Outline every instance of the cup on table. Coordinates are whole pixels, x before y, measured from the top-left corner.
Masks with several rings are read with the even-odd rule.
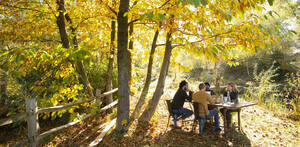
[[[223,101],[225,104],[228,100],[228,97],[226,96],[223,97]]]

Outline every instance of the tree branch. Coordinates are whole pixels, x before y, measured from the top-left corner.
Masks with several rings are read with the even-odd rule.
[[[203,41],[207,40],[211,38],[217,37],[222,35],[231,33],[234,31],[229,31],[227,32],[218,34],[207,37],[203,39],[196,41],[188,43],[191,44],[196,44]],[[180,46],[183,46],[187,44],[173,44],[172,47],[173,48]],[[157,44],[157,46],[163,46],[167,44],[165,44]]]
[[[87,17],[83,19],[80,23],[78,23],[74,29],[76,30],[83,22],[91,18],[97,17],[95,16],[91,17]]]
[[[140,22],[142,23],[133,23],[135,24],[148,25],[157,25],[157,23],[144,23]]]
[[[197,34],[193,34],[186,32],[185,32],[181,30],[178,29],[176,30],[185,35],[196,36],[200,36]]]
[[[133,4],[129,9],[130,9],[135,6],[138,2],[138,0],[136,0]]]
[[[160,9],[170,2],[170,0],[167,1],[162,5],[157,9]],[[140,18],[133,20],[128,23],[129,26],[130,24],[140,20]],[[137,4],[138,1],[135,1],[132,7]]]
[[[118,15],[116,11],[111,8],[110,6],[106,5],[110,10],[111,11],[117,16]]]
[[[160,9],[170,2],[170,0],[167,1],[162,5],[158,8]]]
[[[138,19],[140,18],[133,20],[128,23],[128,25],[129,25],[140,20]]]
[[[14,8],[22,10],[29,10],[39,12],[44,12],[36,9],[31,8],[27,8],[15,6],[10,5],[0,4],[0,5],[5,7]]]
[[[57,17],[54,11],[50,5],[48,1],[45,1],[48,6],[50,9],[52,13],[55,17],[56,19]]]
[[[106,4],[104,4],[109,10],[115,14],[116,17],[118,14],[113,8]],[[103,0],[101,0],[100,3],[103,3]]]

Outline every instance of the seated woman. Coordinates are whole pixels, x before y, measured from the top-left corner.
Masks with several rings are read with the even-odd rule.
[[[231,102],[236,102],[234,103],[238,102],[238,91],[235,84],[233,83],[228,83],[225,91],[223,95],[225,97],[229,97],[229,98]],[[236,110],[227,110],[226,114],[227,126],[228,127],[230,127],[232,115],[231,116],[231,112],[236,112]],[[224,108],[220,110],[224,117]]]

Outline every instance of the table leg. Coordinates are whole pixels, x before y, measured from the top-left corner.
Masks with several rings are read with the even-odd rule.
[[[240,132],[241,130],[241,124],[240,115],[241,109],[238,109],[238,126]]]

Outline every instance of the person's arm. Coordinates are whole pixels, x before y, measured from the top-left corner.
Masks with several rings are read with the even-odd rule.
[[[193,91],[189,91],[188,101],[191,102],[192,101]]]
[[[213,99],[210,95],[207,95],[207,99],[210,105],[211,104],[215,104],[214,100]]]
[[[198,95],[194,94],[192,96],[192,100],[195,102],[200,103],[200,98],[196,96]]]
[[[184,100],[191,101],[192,99],[192,94],[190,90],[189,95],[186,95],[188,94],[184,91],[182,91],[182,98],[183,96]]]

